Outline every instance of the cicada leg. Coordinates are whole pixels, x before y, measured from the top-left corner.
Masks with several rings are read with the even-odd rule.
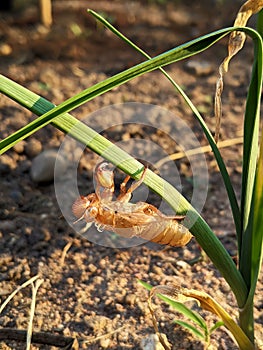
[[[166,215],[159,211],[158,212],[157,214],[161,217],[167,219],[172,219],[172,220],[174,219],[178,221],[181,221],[185,219],[186,215]]]
[[[122,183],[121,182],[120,189],[120,196],[119,194],[118,199],[121,195],[125,195],[127,192],[127,191],[126,187],[128,182],[130,178],[130,177],[131,176],[127,175]]]
[[[131,198],[132,192],[139,187],[142,183],[144,179],[146,174],[147,168],[144,168],[141,178],[139,180],[135,181],[131,184],[130,188],[127,189],[127,184],[130,178],[129,174],[127,177],[126,175],[126,177],[120,186],[120,193],[117,199],[118,201],[123,202],[129,202]]]

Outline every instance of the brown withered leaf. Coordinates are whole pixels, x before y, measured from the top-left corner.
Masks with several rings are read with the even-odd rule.
[[[222,114],[222,104],[221,97],[223,90],[223,79],[224,75],[228,70],[229,63],[232,58],[241,50],[244,44],[246,37],[245,33],[238,31],[236,31],[231,33],[229,40],[228,47],[228,54],[222,63],[219,68],[219,76],[216,85],[215,100],[214,111],[216,120],[215,133],[215,141],[218,142],[220,130]],[[263,0],[247,0],[241,7],[235,19],[234,26],[244,27],[247,23],[248,19],[254,14],[260,11],[263,7]]]
[[[153,319],[154,328],[158,336],[159,336],[157,320],[153,309],[151,301],[152,297],[158,294],[162,294],[178,302],[183,303],[190,300],[194,300],[197,301],[200,307],[218,316],[224,323],[225,327],[227,327],[234,337],[238,344],[240,349],[247,350],[253,350],[254,346],[246,335],[236,322],[233,319],[225,310],[222,306],[215,301],[210,295],[202,291],[195,290],[193,289],[183,288],[177,285],[165,286],[159,285],[151,289],[148,301],[149,308]],[[159,340],[162,342],[162,339]]]

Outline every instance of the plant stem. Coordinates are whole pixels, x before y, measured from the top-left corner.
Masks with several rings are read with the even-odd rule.
[[[260,117],[260,99],[255,95],[257,90],[259,96],[261,96],[262,80],[262,41],[260,40],[258,46],[255,46],[255,57],[251,81],[248,94],[244,130],[244,135],[243,178],[245,180],[242,186],[246,190],[242,192],[241,206],[241,210],[243,221],[243,232],[242,243],[240,253],[240,263],[239,268],[247,287],[249,293],[246,302],[239,312],[239,322],[241,327],[253,343],[254,341],[254,296],[260,270],[262,263],[262,244],[263,240],[262,225],[262,202],[263,196],[262,169],[263,139],[261,134],[261,145],[259,157],[258,156],[258,140]],[[257,30],[262,39],[263,29],[263,9],[258,13],[257,20]],[[248,131],[253,132],[255,136],[249,135]]]

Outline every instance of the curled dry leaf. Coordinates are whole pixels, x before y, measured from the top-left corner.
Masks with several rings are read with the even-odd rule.
[[[158,294],[162,294],[169,297],[175,301],[183,303],[190,300],[194,300],[197,301],[201,308],[210,312],[218,316],[224,323],[225,327],[227,327],[234,337],[238,344],[241,350],[253,350],[254,346],[246,335],[243,331],[233,319],[225,310],[222,306],[217,303],[210,295],[204,292],[195,290],[193,289],[183,288],[177,285],[165,286],[159,285],[151,289],[148,301],[149,308],[153,319],[153,323],[155,331],[159,335],[157,322],[151,302],[152,297]]]
[[[214,111],[216,120],[215,135],[215,141],[218,142],[221,122],[222,112],[222,104],[221,97],[223,90],[223,79],[224,75],[228,70],[228,66],[230,61],[242,48],[244,44],[246,37],[245,33],[238,31],[236,31],[231,33],[229,40],[228,47],[228,54],[222,63],[219,68],[219,76],[216,85],[215,100]],[[263,7],[263,0],[247,0],[241,7],[235,19],[234,26],[242,27],[246,26],[248,19],[254,14],[260,11]]]

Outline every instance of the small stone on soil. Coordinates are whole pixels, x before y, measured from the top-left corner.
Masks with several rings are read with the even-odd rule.
[[[151,334],[141,340],[140,346],[142,350],[163,350],[164,348],[162,344],[161,344],[157,335],[155,334]],[[167,338],[165,334],[161,334],[165,341],[167,345],[169,344]]]
[[[212,73],[213,73],[213,68],[212,64],[206,61],[189,60],[185,65],[186,70],[190,73],[199,76],[206,76]]]
[[[41,153],[33,160],[31,168],[31,177],[34,182],[40,183],[52,181],[54,178],[54,174],[55,166],[56,164],[56,172],[60,175],[64,173],[67,167],[66,162],[62,157],[58,155],[57,151],[53,149],[49,149],[51,150],[46,150]]]

